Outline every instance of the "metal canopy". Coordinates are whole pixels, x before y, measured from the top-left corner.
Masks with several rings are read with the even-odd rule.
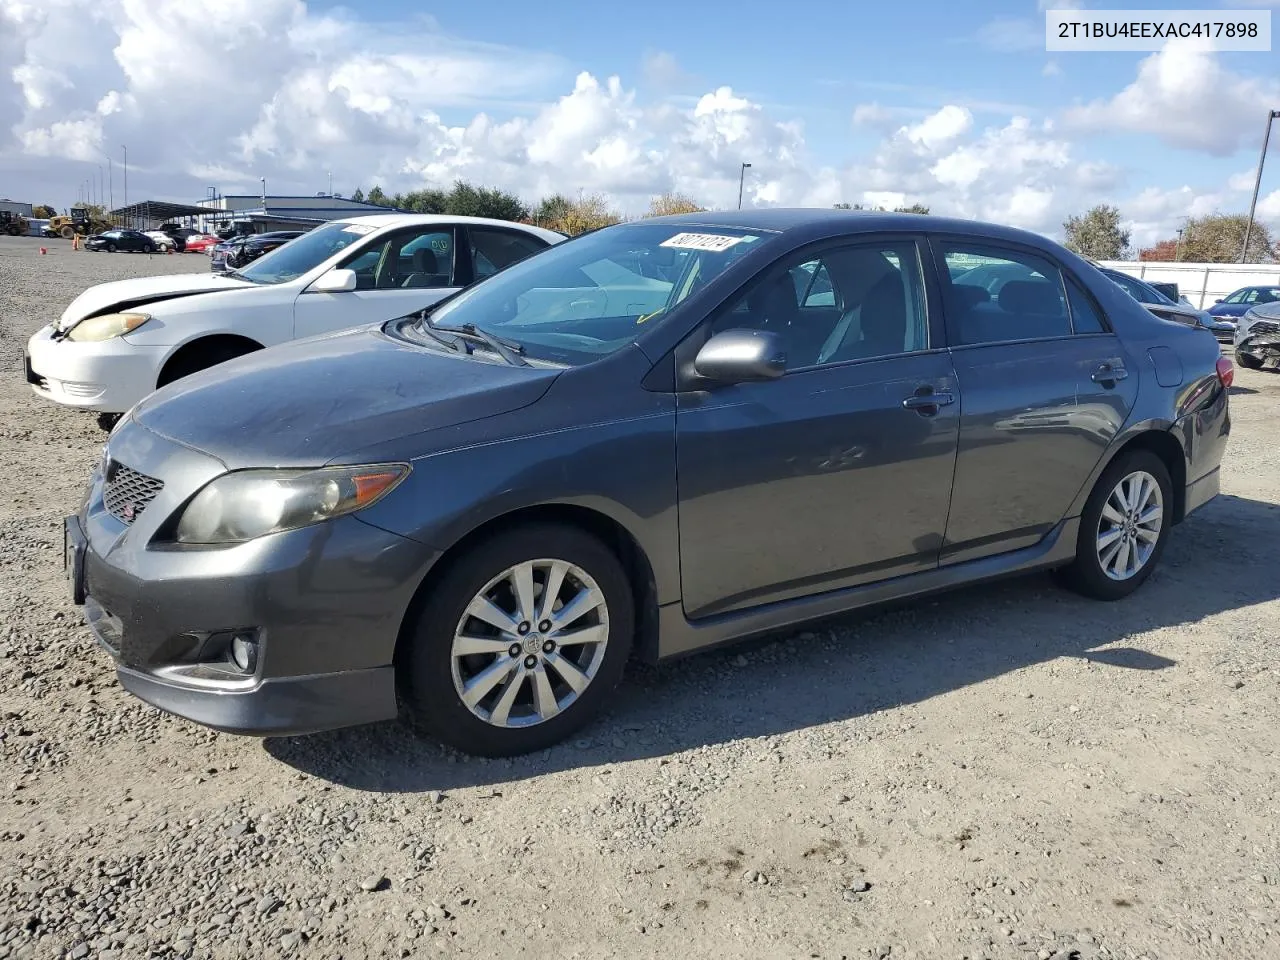
[[[162,222],[183,217],[195,217],[208,216],[211,212],[209,208],[185,204],[161,201],[145,201],[140,203],[133,204],[110,211],[110,216],[124,219],[129,222],[154,221]]]

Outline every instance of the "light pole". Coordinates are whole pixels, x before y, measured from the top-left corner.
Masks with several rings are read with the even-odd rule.
[[[261,196],[264,213],[266,208],[266,177],[260,177],[261,185]]]
[[[97,164],[99,173],[98,182],[98,205],[103,207],[105,198],[105,183],[103,169],[101,164]]]
[[[328,173],[328,195],[331,199],[333,197],[332,178],[332,173],[330,170]]]
[[[1176,230],[1177,235],[1177,239],[1175,247],[1175,262],[1180,261],[1181,247],[1182,240],[1185,228],[1181,227]]]
[[[742,162],[740,170],[740,178],[738,200],[738,209],[741,210],[742,206],[743,192],[745,177],[745,170],[751,167],[752,163]]]
[[[123,205],[127,208],[128,204],[127,191],[127,146],[122,145],[123,177]]]
[[[1272,122],[1275,118],[1280,118],[1280,111],[1269,110],[1266,123],[1262,148],[1260,156],[1245,234],[1239,262],[1245,263],[1254,220],[1256,207]]]

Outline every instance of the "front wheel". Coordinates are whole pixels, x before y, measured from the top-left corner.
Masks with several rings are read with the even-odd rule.
[[[106,247],[106,251],[110,253],[116,252],[117,248],[115,244],[108,244]]]
[[[492,757],[517,755],[549,747],[579,729],[601,709],[620,678],[632,644],[635,618],[632,594],[624,566],[604,543],[575,527],[531,523],[482,541],[455,561],[432,588],[409,624],[408,649],[399,668],[404,709],[412,725],[466,753]]]
[[[1241,351],[1236,351],[1234,357],[1237,364],[1245,369],[1257,370],[1262,368],[1264,364],[1263,360]]]
[[[1172,521],[1172,484],[1165,463],[1151,451],[1135,450],[1121,455],[1102,473],[1082,512],[1075,561],[1062,572],[1067,585],[1083,595],[1102,600],[1118,600],[1132,593],[1150,576],[1164,549]]]
[[[144,247],[144,253],[151,255],[156,253],[156,246],[153,244],[149,244]]]

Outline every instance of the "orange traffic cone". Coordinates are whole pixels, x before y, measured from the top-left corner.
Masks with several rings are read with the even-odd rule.
[[[42,245],[39,249],[40,251],[40,255],[46,255],[47,253],[47,249],[43,246]]]

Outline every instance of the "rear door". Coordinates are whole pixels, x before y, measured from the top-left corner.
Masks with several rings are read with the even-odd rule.
[[[306,289],[296,299],[294,309],[294,337],[301,338],[403,316],[430,305],[454,292],[462,284],[455,280],[459,273],[459,230],[455,225],[438,223],[395,230],[370,246],[362,247],[336,266],[354,271],[358,277],[356,290],[329,293]]]
[[[1061,265],[1034,248],[949,235],[932,240],[946,311],[948,337],[963,400],[952,504],[942,554],[942,564],[979,558],[1035,544],[1061,520],[1127,417],[1136,396],[1138,372],[1095,301]],[[996,283],[969,283],[976,276],[1000,276]]]

